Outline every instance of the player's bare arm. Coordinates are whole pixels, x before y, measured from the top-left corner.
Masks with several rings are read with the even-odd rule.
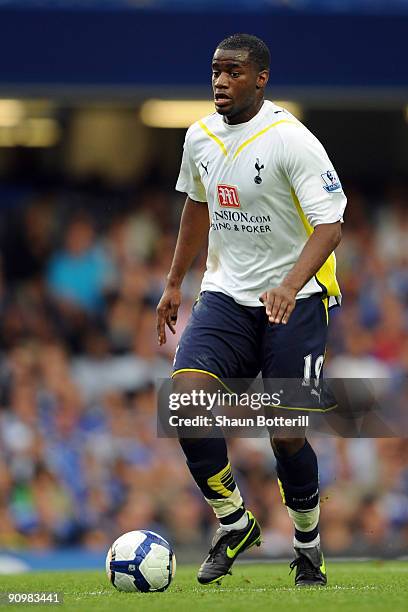
[[[159,345],[166,344],[166,325],[174,335],[178,311],[181,301],[181,285],[184,278],[191,265],[205,243],[209,229],[209,219],[207,203],[195,201],[187,197],[182,214],[177,242],[172,263],[163,294],[157,307],[157,332]]]
[[[323,264],[338,245],[341,239],[341,221],[328,224],[321,224],[316,227],[306,243],[297,262],[279,286],[263,293],[260,299],[264,304],[270,322],[287,324],[291,314],[295,307],[296,303],[296,295],[300,290],[318,271]]]

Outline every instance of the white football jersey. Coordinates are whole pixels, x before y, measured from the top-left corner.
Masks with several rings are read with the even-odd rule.
[[[342,221],[347,201],[336,173],[322,145],[306,127],[286,110],[266,100],[259,112],[249,122],[229,126],[217,112],[195,123],[188,129],[185,140],[182,163],[176,189],[187,194],[193,201],[208,202],[210,220],[209,243],[206,271],[203,278],[201,289],[225,293],[241,305],[260,306],[259,297],[264,291],[278,286],[297,261],[310,234],[318,224]],[[318,272],[298,293],[298,298],[304,298],[318,292],[327,292],[333,302],[340,299],[340,289],[336,279],[336,264],[334,252]]]

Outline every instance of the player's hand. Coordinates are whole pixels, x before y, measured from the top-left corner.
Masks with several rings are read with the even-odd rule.
[[[279,285],[279,286],[263,293],[260,297],[260,301],[264,304],[268,318],[270,323],[280,324],[281,323],[286,325],[296,305],[296,298],[297,290],[284,285]]]
[[[157,307],[157,328],[158,342],[160,346],[166,343],[166,330],[165,332],[166,325],[174,335],[176,332],[175,327],[177,320],[178,311],[181,301],[181,290],[177,287],[167,285]]]

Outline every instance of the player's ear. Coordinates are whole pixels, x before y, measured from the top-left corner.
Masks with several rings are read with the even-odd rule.
[[[260,72],[259,72],[257,77],[256,88],[259,89],[265,88],[266,85],[268,81],[269,76],[269,72],[268,70],[264,70]]]

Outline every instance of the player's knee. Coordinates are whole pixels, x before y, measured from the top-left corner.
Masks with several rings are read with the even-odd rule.
[[[173,380],[172,389],[173,393],[182,394],[186,394],[186,402],[187,400],[187,395],[198,399],[201,397],[200,392],[209,393],[216,391],[219,385],[218,380],[203,372],[181,372],[174,375]]]
[[[275,454],[282,456],[290,456],[294,454],[300,450],[304,446],[306,439],[305,437],[292,438],[288,437],[287,438],[283,437],[274,436],[271,440],[272,447]]]
[[[218,381],[205,373],[197,372],[180,372],[174,376],[172,386],[172,396],[178,398],[178,408],[177,412],[179,417],[186,418],[192,416],[192,414],[203,415],[207,414],[208,402],[208,394],[212,394],[216,392],[219,387]]]

